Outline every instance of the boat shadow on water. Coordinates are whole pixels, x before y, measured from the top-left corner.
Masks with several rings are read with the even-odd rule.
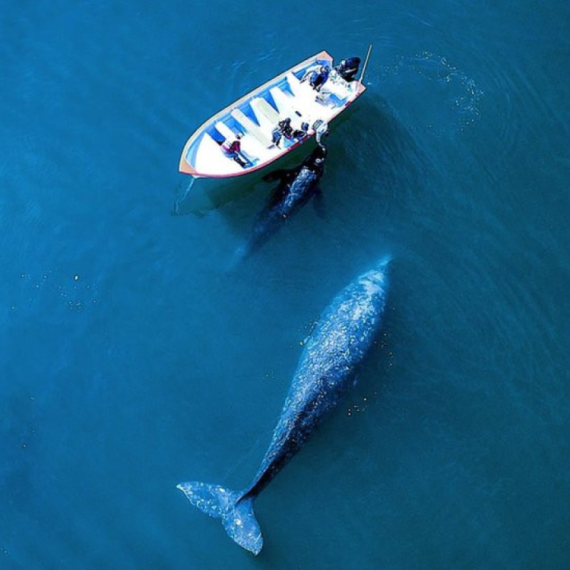
[[[387,101],[379,97],[367,97],[358,102],[358,112],[354,113],[350,122],[345,121],[347,117],[340,117],[338,129],[331,133],[329,147],[331,154],[327,167],[329,179],[335,179],[344,172],[358,187],[370,179],[383,190],[383,198],[387,198],[397,191],[399,195],[408,188],[415,187],[420,183],[429,162],[413,136],[399,120]]]
[[[305,154],[309,154],[314,148],[315,143],[311,141],[299,147],[276,162],[266,169],[258,171],[239,177],[225,179],[207,178],[190,178],[189,182],[187,176],[177,189],[177,195],[173,210],[173,215],[193,215],[201,217],[214,210],[219,210],[227,204],[242,199],[252,193],[270,187],[263,179],[277,170],[293,168],[302,161]]]
[[[390,202],[408,193],[415,193],[421,186],[428,162],[411,135],[395,116],[388,103],[379,97],[362,99],[337,118],[331,126],[331,132],[326,141],[328,155],[322,184],[326,202],[329,190],[336,186],[349,187],[356,200],[365,186],[373,183],[378,197],[378,208],[387,209]],[[238,178],[222,179],[190,179],[190,186],[185,182],[176,202],[174,215],[193,215],[201,217],[216,209],[236,234],[246,238],[251,229],[252,215],[259,211],[260,203],[268,200],[277,183],[264,181],[277,171],[298,168],[317,146],[311,139],[267,168]]]

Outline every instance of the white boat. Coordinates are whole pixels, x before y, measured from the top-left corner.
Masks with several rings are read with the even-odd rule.
[[[328,124],[359,97],[366,89],[362,81],[368,57],[359,80],[347,82],[333,68],[333,58],[326,51],[322,51],[287,70],[249,93],[207,120],[186,142],[180,158],[179,171],[197,178],[228,178],[241,176],[262,169],[313,137],[319,125]],[[302,81],[312,69],[317,69],[326,64],[331,70],[327,80],[318,92],[307,81]],[[274,135],[279,122],[290,118],[290,125],[296,133],[295,137],[282,137],[277,146]],[[239,160],[227,149],[240,135]]]

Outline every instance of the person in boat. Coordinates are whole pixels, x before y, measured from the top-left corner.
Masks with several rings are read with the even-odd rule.
[[[315,91],[319,92],[328,79],[330,72],[330,67],[326,64],[320,67],[319,73],[310,80],[310,84]]]
[[[295,138],[299,139],[304,137],[307,135],[309,128],[309,123],[305,122],[303,122],[300,127],[300,129],[295,129],[293,132],[293,138]]]
[[[272,141],[278,148],[282,137],[284,137],[289,140],[293,140],[293,139],[306,134],[297,129],[294,130],[291,124],[291,119],[288,117],[278,123],[272,134]]]
[[[302,123],[300,129],[293,129],[291,123],[291,119],[288,117],[278,123],[272,134],[272,142],[278,147],[283,136],[288,140],[293,140],[302,138],[306,136],[309,127],[308,123]]]
[[[301,80],[301,82],[308,80],[312,88],[319,92],[328,79],[330,72],[330,68],[326,63],[317,68],[315,67],[309,68]]]
[[[349,57],[351,58],[343,59],[334,69],[338,74],[343,79],[348,82],[353,82],[358,72],[361,60],[357,57]]]
[[[241,138],[243,137],[243,133],[238,133],[235,139],[230,143],[230,139],[226,139],[221,145],[222,149],[226,155],[234,160],[243,167],[247,166],[248,162],[241,153]]]

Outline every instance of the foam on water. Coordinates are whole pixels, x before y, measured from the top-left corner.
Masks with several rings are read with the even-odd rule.
[[[419,130],[431,132],[437,136],[454,135],[475,123],[480,115],[480,105],[484,94],[475,81],[463,72],[445,56],[425,51],[413,56],[399,55],[390,65],[386,66],[380,78],[381,83],[390,83],[392,89],[396,87],[402,90],[398,97],[398,92],[393,92],[397,99],[407,99],[406,112],[410,112],[414,115],[399,118],[404,122],[412,126],[412,130]],[[430,92],[430,98],[425,97],[426,92]],[[428,102],[434,107],[429,107]]]

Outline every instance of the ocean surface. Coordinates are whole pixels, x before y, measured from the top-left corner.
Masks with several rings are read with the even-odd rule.
[[[0,569],[51,569],[568,568],[570,564],[570,235],[568,217],[570,213],[570,5],[567,0],[350,2],[239,2],[3,0],[0,21]],[[309,204],[252,257],[228,272],[233,255],[245,242],[274,185],[263,183],[217,192],[178,173],[179,154],[188,136],[211,115],[269,78],[324,48],[338,58],[365,54],[369,43],[375,45],[366,76],[367,92],[332,129],[323,188],[326,214],[322,219]],[[239,489],[248,485],[267,447],[306,338],[321,312],[345,285],[385,255],[392,255],[388,306],[378,344],[361,369],[354,392],[256,501],[256,511],[266,543],[258,558],[234,545],[218,522],[197,511],[174,486],[181,481],[200,480]]]

